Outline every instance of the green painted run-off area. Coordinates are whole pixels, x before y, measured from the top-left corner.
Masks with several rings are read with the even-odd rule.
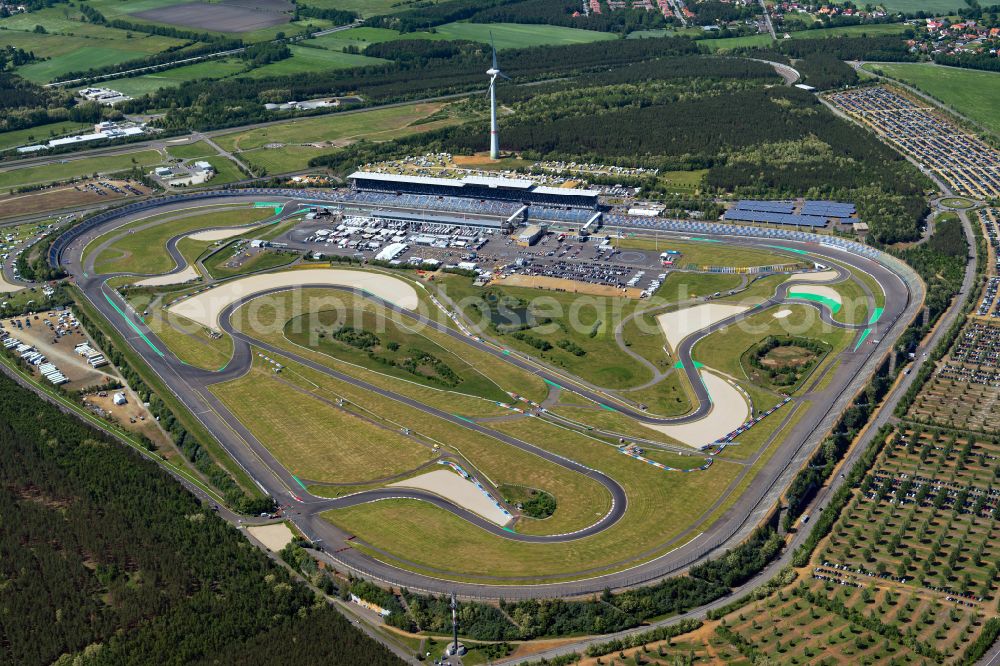
[[[835,315],[842,307],[840,303],[833,299],[828,297],[816,294],[801,292],[790,291],[787,296],[790,298],[795,298],[819,303],[827,306]]]

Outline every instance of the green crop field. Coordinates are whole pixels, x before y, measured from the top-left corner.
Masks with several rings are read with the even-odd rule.
[[[442,0],[311,0],[310,6],[327,9],[337,9],[356,12],[366,18],[371,16],[397,13],[407,11],[411,9],[436,4]]]
[[[468,40],[489,43],[491,32],[497,50],[545,45],[577,44],[616,39],[614,34],[574,28],[541,24],[477,23],[456,22],[438,26],[431,32],[399,33],[393,30],[363,27],[324,36],[308,42],[338,51],[351,44],[363,50],[368,44],[388,41],[420,39],[433,40]]]
[[[211,147],[206,141],[201,140],[191,143],[185,143],[171,146],[167,145],[167,152],[172,157],[183,159],[188,159],[201,158],[216,155],[216,150]]]
[[[27,64],[18,68],[18,73],[28,79],[40,83],[56,79],[69,72],[123,62],[184,45],[183,40],[140,33],[132,33],[82,21],[82,14],[66,5],[62,7],[52,7],[0,19],[3,43],[31,51],[47,60]],[[47,30],[45,34],[35,32],[35,25],[41,25]]]
[[[332,50],[341,51],[346,47],[352,46],[362,51],[370,44],[397,40],[403,38],[397,31],[389,29],[369,27],[358,27],[306,40],[303,44],[313,45]]]
[[[794,39],[814,39],[838,36],[853,36],[868,35],[872,36],[902,33],[906,27],[902,24],[872,24],[870,25],[844,26],[831,28],[823,28],[788,32],[789,36]],[[763,34],[735,37],[699,40],[700,44],[712,51],[742,47],[757,46],[766,46],[772,43],[769,35]]]
[[[212,79],[225,78],[243,71],[248,66],[245,62],[234,59],[218,58],[134,77],[116,79],[107,85],[128,95],[135,97],[154,92],[160,88],[178,86],[183,83],[200,79]]]
[[[485,43],[490,43],[491,33],[497,50],[545,45],[577,44],[616,39],[615,34],[573,28],[540,24],[480,23],[468,23],[458,22],[437,26],[434,33],[414,33],[400,38],[426,38],[456,40],[470,40]]]
[[[174,262],[166,250],[166,242],[175,235],[206,228],[242,225],[265,219],[273,213],[270,209],[243,208],[245,209],[206,213],[162,223],[144,230],[129,234],[117,241],[102,252],[95,260],[95,269],[98,273],[131,272],[154,275],[166,272],[175,267]]]
[[[45,142],[52,138],[74,134],[81,131],[92,131],[92,126],[88,124],[70,121],[66,121],[37,126],[27,129],[0,133],[0,152],[26,145]]]
[[[93,174],[107,174],[130,170],[134,167],[146,169],[163,162],[162,156],[156,150],[145,150],[132,153],[100,157],[92,157],[34,167],[16,168],[0,172],[0,190],[35,184],[41,184],[72,179],[89,177]]]
[[[883,0],[879,4],[885,8],[888,12],[898,12],[912,14],[921,11],[936,14],[952,14],[961,9],[965,9],[968,5],[962,0]]]
[[[939,100],[952,109],[980,124],[995,134],[1000,135],[1000,109],[996,103],[1000,96],[1000,73],[953,68],[926,63],[894,63],[890,64],[865,65],[870,71],[879,72],[913,86]]]
[[[253,69],[243,76],[255,78],[304,74],[323,71],[381,64],[386,62],[385,60],[320,48],[314,48],[298,45],[291,45],[292,57]]]

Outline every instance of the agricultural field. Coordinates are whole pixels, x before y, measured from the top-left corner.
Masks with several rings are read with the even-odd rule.
[[[312,38],[302,43],[336,51],[342,51],[348,47],[353,47],[363,52],[365,48],[371,44],[397,40],[411,37],[401,36],[399,32],[389,29],[363,26],[318,37]]]
[[[407,11],[416,7],[421,7],[436,4],[439,0],[312,0],[311,6],[324,9],[336,9],[355,12],[366,18],[371,16],[391,14]]]
[[[147,170],[164,162],[163,157],[157,150],[143,150],[132,153],[67,160],[60,163],[29,167],[14,167],[0,172],[0,191],[30,185],[35,185],[88,177],[94,174],[105,175],[128,171],[137,168]]]
[[[789,32],[789,36],[794,39],[813,39],[838,36],[853,36],[868,35],[873,36],[902,33],[905,28],[904,24],[874,24],[868,25],[848,26],[802,30]],[[769,35],[763,34],[735,37],[699,40],[700,44],[713,51],[743,47],[767,46],[773,43]]]
[[[302,45],[293,45],[289,48],[292,52],[292,57],[259,67],[253,69],[242,75],[254,78],[295,75],[323,71],[382,64],[388,61],[381,59],[320,48],[312,48]]]
[[[1000,73],[956,68],[926,63],[878,63],[864,66],[870,71],[884,75],[910,85],[939,100],[946,106],[978,123],[995,134],[1000,135],[1000,114],[995,103],[1000,93]]]
[[[405,37],[409,39],[424,38],[455,40],[468,40],[489,43],[492,35],[493,42],[498,50],[510,48],[523,48],[533,46],[575,44],[617,39],[615,34],[565,27],[540,24],[480,23],[468,23],[458,22],[437,26],[434,33],[416,33]]]
[[[955,13],[960,9],[964,9],[966,5],[960,0],[884,0],[878,4],[885,8],[888,12],[915,13],[921,11],[937,14],[951,14]]]
[[[53,7],[0,19],[0,27],[4,43],[31,51],[47,60],[29,63],[18,68],[16,72],[29,80],[40,83],[51,81],[71,71],[114,64],[146,56],[184,45],[183,40],[140,33],[134,33],[85,22],[79,12],[68,6]],[[45,33],[35,32],[35,25],[44,26]]]
[[[66,121],[64,122],[54,123],[33,127],[28,129],[5,132],[0,133],[0,152],[35,143],[42,143],[54,138],[75,134],[82,130],[92,131],[92,126],[84,123]]]
[[[213,79],[226,78],[244,71],[247,66],[245,62],[230,58],[216,58],[210,60],[132,77],[115,79],[109,86],[129,96],[136,97],[144,95],[165,87],[176,87],[187,82],[202,79]]]

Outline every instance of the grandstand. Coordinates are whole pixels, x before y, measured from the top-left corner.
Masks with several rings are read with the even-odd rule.
[[[594,190],[573,189],[544,186],[530,180],[495,177],[469,176],[458,179],[390,174],[359,171],[347,176],[355,192],[367,192],[404,195],[426,195],[438,197],[459,198],[489,201],[506,201],[526,205],[551,206],[595,210],[598,206],[598,192]]]

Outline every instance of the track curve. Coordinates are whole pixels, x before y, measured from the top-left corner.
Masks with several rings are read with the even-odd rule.
[[[234,340],[234,357],[222,372],[213,373],[180,364],[136,316],[129,314],[127,304],[104,283],[111,275],[93,276],[81,266],[82,251],[90,239],[128,222],[154,206],[142,206],[110,215],[54,242],[50,260],[71,272],[86,299],[114,326],[184,404],[219,440],[225,449],[263,490],[277,497],[293,497],[289,512],[306,535],[331,545],[348,543],[346,534],[320,517],[322,511],[376,501],[399,498],[426,501],[449,511],[473,525],[507,539],[547,543],[586,538],[610,527],[625,513],[627,498],[619,483],[604,474],[514,438],[505,442],[597,480],[613,495],[613,509],[589,527],[569,535],[523,535],[507,531],[438,496],[421,491],[385,488],[334,499],[315,497],[298,490],[294,477],[221,406],[207,387],[246,372],[252,360],[251,344],[297,361],[337,379],[403,402],[434,416],[455,422],[455,417],[335,371],[297,355],[246,336],[232,325],[231,318],[239,303],[232,303],[223,311],[221,326]],[[622,587],[650,581],[676,571],[722,546],[746,524],[754,510],[812,438],[823,419],[819,418],[794,441],[783,445],[779,464],[768,464],[754,480],[739,506],[708,527],[704,537],[619,572],[603,574],[567,584],[502,580],[467,584],[432,575],[409,572],[350,548],[329,557],[339,564],[371,578],[435,593],[459,589],[463,594],[489,596],[559,596],[588,593],[610,587]],[[859,256],[844,255],[817,242],[781,239],[797,251],[827,258],[869,271],[886,292],[886,312],[881,320],[866,325],[837,323],[829,310],[813,302],[786,298],[794,279],[781,285],[773,297],[748,312],[754,314],[765,308],[791,302],[817,308],[826,324],[852,329],[877,328],[885,339],[897,335],[916,309],[911,294],[920,284],[898,278],[899,266]],[[699,409],[680,417],[661,419],[609,400],[608,395],[577,385],[570,389],[645,423],[676,423],[699,419],[712,408],[706,390],[699,396]],[[523,359],[429,319],[382,301],[407,316],[417,317],[448,335],[520,366]],[[192,202],[244,203],[260,199],[260,191],[242,195],[202,193],[189,198],[172,197],[161,205],[166,209],[185,208]],[[686,337],[677,353],[688,359],[696,341],[751,314],[742,313]],[[877,345],[845,354],[845,367],[854,373],[870,366]],[[331,203],[328,199],[303,197],[300,192],[264,191],[269,198],[284,196],[287,203]],[[732,237],[733,242],[773,248],[773,233],[768,238]],[[171,239],[177,272],[186,269],[186,262],[176,249],[176,244],[186,233]],[[566,380],[524,360],[525,369],[541,376]],[[480,432],[494,438],[498,434],[475,423]],[[694,372],[694,363],[684,363],[685,372]],[[826,409],[834,407],[833,400],[819,407]],[[691,382],[694,387],[702,386],[701,380]],[[464,428],[474,424],[458,421]]]

